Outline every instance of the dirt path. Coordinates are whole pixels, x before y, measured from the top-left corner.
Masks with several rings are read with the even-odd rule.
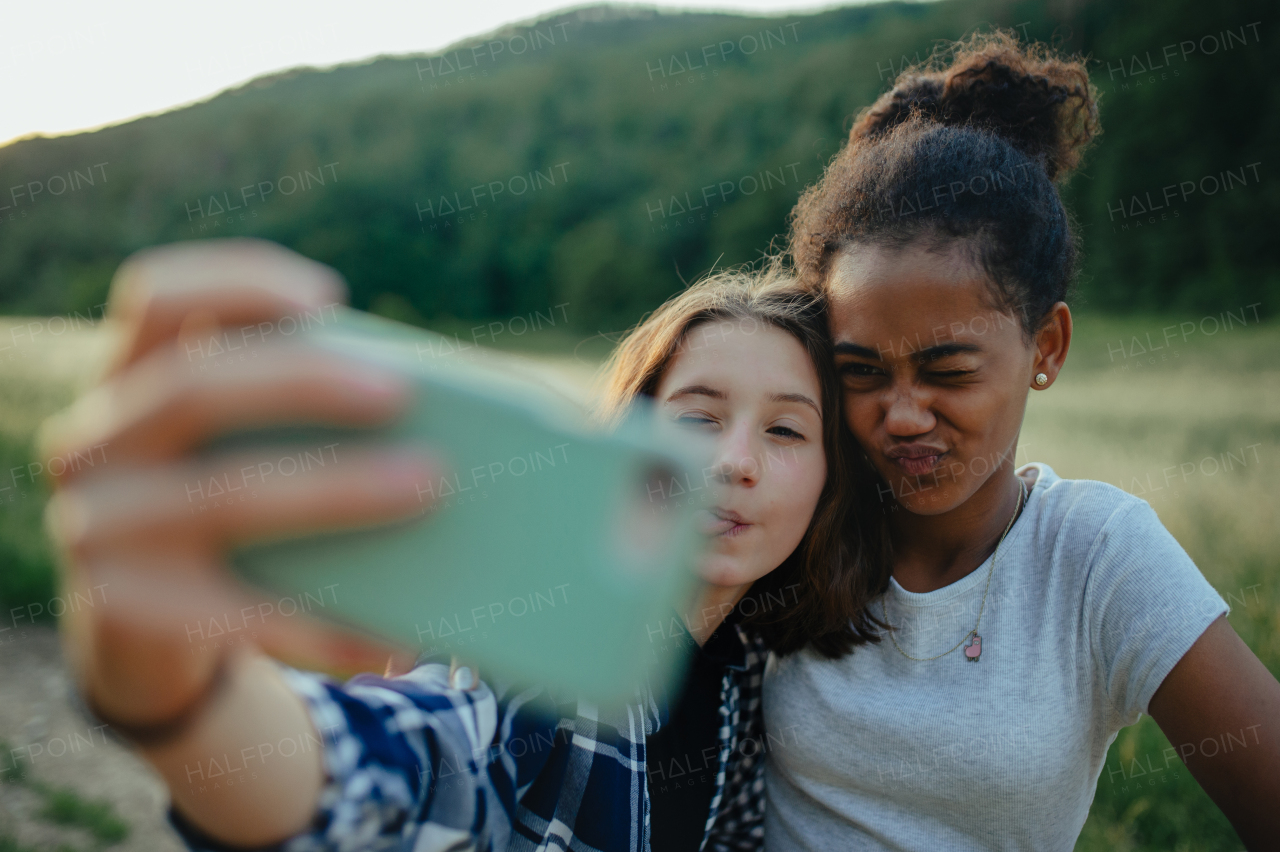
[[[0,781],[12,778],[16,768],[24,770],[27,778],[54,788],[70,788],[83,800],[106,799],[129,827],[129,837],[107,849],[147,852],[179,852],[184,848],[163,817],[167,797],[157,777],[129,752],[104,736],[104,731],[75,711],[68,701],[70,685],[55,631],[50,626],[0,632],[0,739],[8,744],[0,756]],[[44,801],[28,784],[0,783],[0,847],[6,837],[17,841],[20,849],[48,850],[100,848],[88,830],[58,826],[38,816]]]

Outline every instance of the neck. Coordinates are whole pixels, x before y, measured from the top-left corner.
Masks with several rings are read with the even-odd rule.
[[[1010,464],[1000,468],[964,503],[942,514],[922,515],[900,509],[890,521],[890,533],[894,551],[893,576],[907,591],[918,592],[933,591],[955,582],[976,570],[991,554],[1010,523],[1019,502],[1020,484]]]
[[[700,646],[704,645],[709,637],[723,622],[727,615],[751,587],[752,583],[728,586],[707,583],[703,586],[691,609],[684,614],[684,620],[691,635]]]

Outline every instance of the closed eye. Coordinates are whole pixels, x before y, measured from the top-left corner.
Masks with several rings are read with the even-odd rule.
[[[844,375],[855,376],[868,376],[883,375],[885,371],[871,365],[859,362],[849,362],[839,366],[840,373]]]

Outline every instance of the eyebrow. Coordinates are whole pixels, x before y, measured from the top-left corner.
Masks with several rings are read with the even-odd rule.
[[[982,352],[982,348],[976,344],[953,342],[925,348],[912,353],[911,360],[918,362],[924,362],[939,359],[957,354]],[[861,345],[845,342],[835,344],[834,350],[837,355],[852,355],[876,361],[882,360],[880,352]]]
[[[694,395],[699,395],[721,400],[726,399],[726,394],[719,390],[703,385],[690,385],[678,389],[667,396],[666,403],[683,396]],[[769,396],[769,402],[789,402],[810,405],[821,417],[821,410],[818,404],[810,397],[801,393],[776,393]]]
[[[778,393],[770,395],[769,400],[772,402],[790,402],[810,405],[821,417],[821,410],[817,403],[807,395],[799,393]]]
[[[677,389],[667,396],[667,402],[683,396],[692,395],[699,395],[722,400],[726,398],[725,393],[705,385],[691,385]]]

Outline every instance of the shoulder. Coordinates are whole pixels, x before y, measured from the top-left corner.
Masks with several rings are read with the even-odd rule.
[[[1035,535],[1044,553],[1079,564],[1097,555],[1099,548],[1122,541],[1140,541],[1168,534],[1147,502],[1108,483],[1093,480],[1061,478],[1048,465],[1037,463],[1023,467],[1036,470],[1038,474],[1031,498],[1034,509]]]
[[[1090,613],[1104,611],[1125,624],[1158,612],[1165,622],[1179,616],[1177,611],[1202,605],[1217,610],[1220,599],[1183,547],[1161,521],[1148,502],[1103,482],[1061,479],[1046,465],[1038,465],[1041,479],[1036,484],[1038,504],[1033,504],[1035,528],[1034,553],[1050,567],[1045,576],[1057,578],[1071,587],[1082,588],[1086,623],[1090,622]]]

